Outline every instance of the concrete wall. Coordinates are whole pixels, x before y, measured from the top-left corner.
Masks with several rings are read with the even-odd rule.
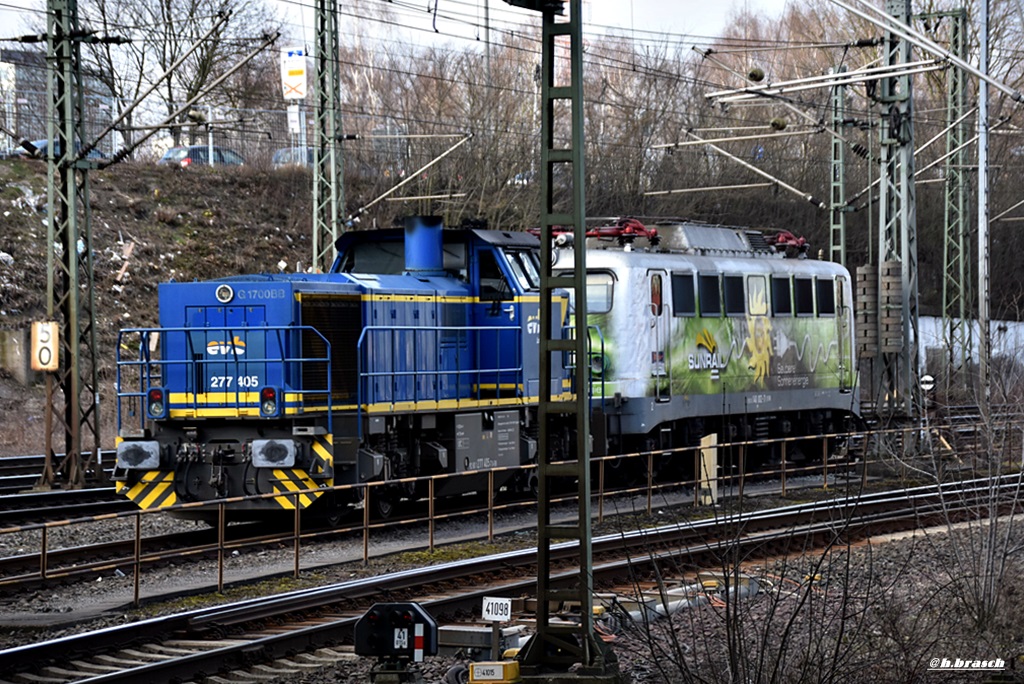
[[[40,373],[31,370],[30,339],[30,330],[26,329],[20,330],[10,330],[0,329],[0,367],[11,373],[15,380],[21,384],[26,385],[33,384],[41,380]]]

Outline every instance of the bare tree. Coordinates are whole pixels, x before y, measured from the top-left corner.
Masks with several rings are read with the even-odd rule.
[[[82,61],[93,77],[103,84],[111,95],[113,113],[118,117],[125,114],[124,125],[121,129],[122,141],[127,147],[132,141],[133,125],[136,120],[135,112],[126,110],[141,92],[148,65],[147,53],[139,42],[131,40],[128,35],[133,23],[131,19],[137,14],[136,0],[94,0],[90,3],[80,5],[80,22],[87,31],[94,31],[108,39],[103,42],[88,44],[82,52]]]
[[[225,72],[256,45],[259,38],[279,32],[282,23],[276,12],[261,0],[218,0],[213,4],[196,0],[89,0],[78,7],[82,28],[105,40],[84,43],[82,58],[89,76],[101,82],[113,98],[116,111],[119,115],[148,88],[155,86],[161,109],[168,115],[202,91],[204,86]],[[230,104],[237,93],[229,81],[212,93],[205,104],[216,106]],[[131,143],[133,125],[139,118],[132,112],[121,127],[126,143]],[[266,63],[248,66],[250,74],[265,72],[268,67]],[[246,77],[236,76],[233,83],[247,85]],[[173,130],[175,142],[180,141],[181,128]],[[249,75],[249,82],[259,81],[261,77]],[[168,71],[170,75],[162,81],[157,80]]]

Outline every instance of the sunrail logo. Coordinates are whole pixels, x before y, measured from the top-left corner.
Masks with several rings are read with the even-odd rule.
[[[697,353],[688,355],[688,368],[692,371],[699,371],[708,370],[712,380],[718,380],[720,376],[720,370],[725,367],[718,351],[718,346],[713,336],[707,329],[703,329],[698,335],[696,340],[697,348]]]
[[[228,355],[241,355],[245,353],[246,347],[245,342],[237,335],[230,341],[212,340],[208,342],[206,349],[207,354],[211,356]]]

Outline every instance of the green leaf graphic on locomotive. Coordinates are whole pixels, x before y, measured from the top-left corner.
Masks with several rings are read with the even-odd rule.
[[[608,314],[589,314],[588,318],[589,356],[588,360],[592,385],[592,394],[597,397],[614,395],[611,384],[616,380],[615,363],[615,345],[614,341],[605,337],[605,331],[610,330],[610,319]]]
[[[724,391],[726,379],[736,372],[736,364],[731,363],[732,358],[739,355],[733,349],[731,328],[732,320],[717,321],[696,319],[686,319],[672,334],[676,343],[670,351],[671,385],[673,394],[714,394]]]
[[[715,324],[709,321],[695,321],[687,324],[682,336],[683,343],[673,348],[672,385],[673,392],[685,394],[707,394],[724,392],[747,391],[768,386],[772,370],[773,348],[771,320],[764,316],[747,316],[744,325],[735,320],[722,321]],[[714,333],[708,328],[709,324],[716,329]],[[719,339],[729,343],[720,345]],[[687,344],[686,339],[694,340]]]

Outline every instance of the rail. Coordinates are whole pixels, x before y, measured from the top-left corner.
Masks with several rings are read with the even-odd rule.
[[[784,459],[774,467],[753,473],[746,472],[748,448],[764,442],[736,442],[719,444],[720,470],[710,482],[684,478],[657,480],[656,472],[660,463],[692,463],[693,472],[700,472],[701,448],[694,447],[593,458],[597,522],[604,521],[607,494],[632,496],[649,515],[664,495],[683,501],[690,495],[695,506],[704,504],[702,488],[715,483],[726,497],[739,499],[765,491],[762,481],[769,481],[768,489],[786,496],[794,478],[815,475],[815,487],[864,489],[871,471],[882,477],[905,476],[921,466],[901,457],[882,456],[876,446],[884,443],[897,450],[923,437],[920,427],[872,431],[855,435],[827,435],[820,437],[820,458],[814,458],[807,439],[778,440]],[[291,545],[295,553],[294,576],[299,577],[301,543],[326,534],[353,532],[362,535],[363,561],[369,562],[373,532],[394,527],[396,523],[425,522],[427,548],[434,549],[436,526],[447,520],[473,515],[487,515],[487,539],[494,539],[495,513],[533,505],[531,500],[511,500],[495,483],[508,480],[506,471],[527,475],[534,464],[491,470],[336,486],[332,489],[358,493],[363,502],[362,519],[346,527],[309,531],[301,528],[302,511],[296,506],[293,529],[275,538],[273,543]],[[214,511],[222,520],[232,505],[252,498],[269,498],[279,494],[179,504],[165,509],[122,512],[0,529],[0,539],[10,533],[36,531],[42,536],[39,556],[21,564],[36,570],[27,574],[0,573],[0,587],[6,591],[19,586],[63,580],[99,569],[118,568],[136,580],[135,602],[139,601],[138,585],[144,567],[164,559],[166,554],[144,552],[142,535],[118,559],[86,567],[80,557],[72,560],[49,548],[49,531],[112,518],[135,518],[137,530],[142,516],[202,509]],[[369,517],[373,497],[383,494],[379,488],[401,483],[423,485],[411,488],[427,492],[427,513],[376,521]],[[964,435],[965,446],[973,443],[978,454],[997,459],[1006,472],[1020,472],[1023,436],[1020,424],[1006,425],[987,439],[983,433]],[[460,477],[485,478],[479,492],[487,496],[483,505],[455,510],[441,510],[434,494],[445,480]],[[942,482],[963,472],[960,467],[973,457],[965,454],[953,459],[940,449],[922,457],[934,460],[932,476]],[[237,549],[268,541],[230,540],[222,534],[217,543],[205,551],[218,554],[220,582],[223,586],[224,559]],[[786,456],[801,446],[809,457],[803,465],[793,464]],[[838,438],[846,438],[846,456],[838,458],[829,447]],[[992,453],[989,442],[1000,442],[1000,453]],[[976,472],[988,472],[992,461],[986,461],[989,467],[979,467]],[[306,493],[298,491],[287,494],[296,498]],[[573,495],[567,493],[561,500],[570,501]]]
[[[482,596],[523,596],[534,590],[535,549],[522,549],[478,558],[462,560],[206,608],[0,651],[0,663],[7,672],[29,672],[27,679],[42,681],[50,675],[46,666],[77,667],[97,653],[104,661],[102,681],[188,680],[205,673],[241,667],[285,656],[292,658],[313,645],[351,640],[351,624],[370,604],[389,591],[422,602],[431,613],[473,610]],[[801,504],[765,511],[722,516],[711,519],[598,537],[593,540],[593,552],[603,560],[594,570],[605,580],[637,573],[670,560],[686,558],[687,564],[718,567],[725,557],[757,558],[785,553],[806,553],[810,541],[817,546],[834,543],[838,531],[849,541],[864,538],[883,530],[914,529],[922,525],[954,521],[965,516],[1020,512],[1019,500],[1013,498],[995,510],[988,505],[994,493],[1015,493],[1020,485],[1018,478],[1002,478],[853,496],[835,501]],[[106,655],[129,647],[146,649],[142,642],[164,643],[168,634],[177,635],[183,648],[172,658],[162,654],[148,657],[138,651],[116,662]],[[574,556],[573,541],[553,546],[555,560]],[[578,573],[572,569],[555,575],[558,586],[576,581]],[[617,597],[606,597],[610,611],[618,611]],[[268,619],[275,623],[275,630],[265,630]]]

